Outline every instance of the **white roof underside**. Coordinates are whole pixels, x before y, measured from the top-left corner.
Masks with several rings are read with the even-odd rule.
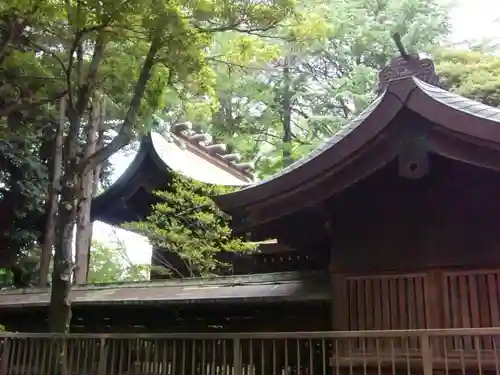
[[[253,182],[250,178],[238,177],[230,173],[226,170],[192,152],[190,152],[182,148],[182,144],[179,146],[178,144],[158,133],[152,131],[151,136],[154,147],[158,155],[166,165],[174,171],[192,179],[205,183],[230,186],[244,186]]]

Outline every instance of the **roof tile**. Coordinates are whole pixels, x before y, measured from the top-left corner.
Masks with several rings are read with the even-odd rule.
[[[425,93],[435,100],[447,106],[456,110],[468,113],[474,116],[479,117],[500,123],[500,109],[492,107],[470,99],[468,99],[459,95],[428,84],[418,79],[413,78],[417,86]]]

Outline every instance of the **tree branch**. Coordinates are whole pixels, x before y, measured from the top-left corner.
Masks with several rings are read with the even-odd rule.
[[[97,151],[87,159],[82,161],[79,167],[84,175],[106,160],[129,143],[133,137],[133,129],[138,117],[142,99],[153,70],[155,62],[155,58],[161,46],[161,37],[155,37],[152,42],[145,60],[139,77],[134,89],[134,93],[129,107],[127,113],[118,133],[109,144]]]
[[[8,107],[0,110],[0,117],[5,117],[14,112],[23,110],[28,109],[31,107],[38,107],[43,105],[49,103],[53,102],[61,98],[66,95],[67,91],[62,91],[42,100],[31,102],[32,101],[27,102],[25,101],[21,103],[14,103]]]
[[[87,75],[83,84],[79,89],[77,101],[75,108],[78,114],[81,115],[85,110],[87,106],[91,93],[93,92],[96,85],[97,75],[104,52],[105,46],[105,36],[104,32],[100,32],[97,37],[95,42],[94,49],[89,68]]]

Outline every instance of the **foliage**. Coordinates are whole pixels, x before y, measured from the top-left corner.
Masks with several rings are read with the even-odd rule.
[[[146,131],[152,114],[170,105],[166,101],[170,93],[212,96],[213,75],[203,56],[215,33],[231,30],[248,33],[271,29],[290,13],[294,3],[284,0],[264,3],[256,1],[236,2],[224,0],[171,1],[145,0],[126,0],[122,2],[87,0],[70,1],[54,0],[10,0],[0,5],[0,122],[1,139],[8,139],[11,134],[23,139],[37,130],[42,135],[45,165],[51,165],[49,172],[50,190],[45,185],[48,213],[46,219],[49,224],[43,239],[43,261],[54,250],[50,320],[51,330],[67,332],[70,315],[70,281],[73,270],[72,257],[73,227],[85,199],[82,177],[92,172],[116,152],[129,144],[136,135]],[[98,133],[102,146],[90,153],[88,145],[95,142],[92,133]],[[41,273],[49,272],[45,260]],[[106,112],[101,112],[106,102]]]
[[[436,51],[433,55],[437,65],[437,69],[442,83],[446,88],[456,92],[461,95],[494,107],[500,107],[500,57],[490,54],[478,51],[472,51],[452,49],[442,49]]]
[[[140,281],[149,280],[150,266],[133,264],[128,257],[124,248],[120,242],[114,245],[104,244],[93,240],[91,251],[91,258],[88,279],[88,283],[109,283],[127,281]]]
[[[185,108],[197,107],[197,111],[186,110],[178,116],[194,122],[231,148],[254,160],[261,177],[275,173],[285,165],[302,156],[334,133],[350,119],[364,109],[372,99],[376,74],[397,51],[390,35],[396,31],[403,35],[403,43],[410,51],[427,52],[443,42],[449,31],[448,10],[440,1],[413,0],[374,2],[366,0],[345,1],[339,0],[318,1],[298,2],[297,12],[279,27],[269,31],[255,41],[248,37],[241,41],[228,34],[217,37],[210,51],[209,61],[216,74],[215,91],[219,106],[215,115],[205,109],[210,106],[206,101],[199,103],[190,98]]]
[[[46,194],[47,182],[47,173],[46,168],[40,158],[38,147],[37,134],[29,136],[18,136],[12,135],[5,139],[0,139],[0,206],[2,210],[2,232],[0,242],[10,252],[21,258],[37,248],[37,242],[42,234],[38,224],[43,220],[44,206],[44,198]]]
[[[168,191],[160,191],[155,193],[161,201],[153,207],[153,213],[143,222],[128,223],[125,227],[144,235],[151,240],[153,248],[165,249],[178,255],[184,262],[191,276],[198,275],[207,275],[215,272],[218,268],[226,266],[218,256],[221,252],[246,253],[254,250],[256,246],[244,242],[241,238],[231,237],[231,231],[229,227],[229,217],[218,208],[209,197],[229,192],[231,188],[214,185],[210,185],[191,180],[178,174],[175,174]],[[172,266],[169,271],[180,277],[179,271]]]

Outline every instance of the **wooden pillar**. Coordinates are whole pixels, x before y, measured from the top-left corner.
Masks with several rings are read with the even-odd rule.
[[[332,325],[332,329],[337,331],[342,330],[349,330],[349,312],[348,299],[346,287],[345,279],[343,275],[334,271],[330,269],[331,295]]]
[[[330,276],[331,294],[331,300],[330,304],[331,308],[332,326],[332,330],[340,331],[349,329],[349,314],[347,290],[344,276],[341,269],[341,259],[338,259],[335,247],[335,237],[333,231],[333,225],[326,212],[321,212],[325,219],[324,230],[329,243],[330,252],[329,257],[329,264],[328,268]]]
[[[445,316],[445,309],[448,303],[448,292],[445,287],[445,279],[444,272],[440,269],[432,269],[427,272],[424,278],[426,314],[426,328],[434,329],[443,328],[447,328],[451,322],[448,322]],[[444,353],[445,347],[442,341],[431,342],[432,348],[434,355],[447,355]],[[443,371],[437,371],[437,375],[442,375]]]
[[[444,272],[439,269],[428,270],[425,276],[425,289],[426,321],[426,328],[434,329],[441,328],[447,328],[450,323],[446,321],[445,314],[445,308],[448,298],[447,291],[445,287]]]

